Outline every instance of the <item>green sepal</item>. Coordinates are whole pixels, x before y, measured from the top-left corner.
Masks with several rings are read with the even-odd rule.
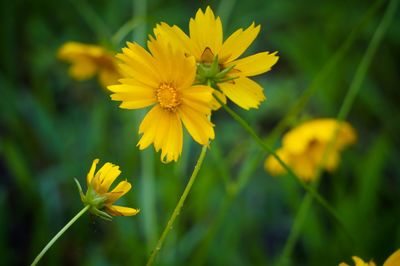
[[[79,182],[75,177],[74,179],[76,184],[79,192],[80,196],[82,202],[85,202],[85,196],[82,190],[81,186]]]
[[[226,77],[229,72],[236,66],[234,65],[233,65],[221,70],[221,66],[219,65],[218,56],[217,54],[214,58],[212,63],[198,63],[197,65],[197,69],[195,85],[202,84],[213,85],[213,88],[217,83],[226,82],[235,79],[239,77]]]
[[[108,221],[112,221],[113,217],[107,213],[98,209],[95,207],[91,207],[89,210],[89,212],[103,219]]]

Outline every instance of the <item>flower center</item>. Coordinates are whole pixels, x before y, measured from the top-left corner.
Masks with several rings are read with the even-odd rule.
[[[166,109],[170,111],[175,111],[176,107],[180,105],[181,103],[180,95],[176,89],[172,84],[168,83],[162,83],[157,90],[156,94],[157,100],[162,108]]]

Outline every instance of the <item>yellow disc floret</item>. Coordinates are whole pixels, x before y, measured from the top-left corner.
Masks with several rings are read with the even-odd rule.
[[[171,84],[166,83],[162,83],[159,87],[156,93],[157,100],[162,108],[166,109],[170,111],[175,112],[177,106],[178,107],[181,103],[181,101],[180,96],[176,88]]]

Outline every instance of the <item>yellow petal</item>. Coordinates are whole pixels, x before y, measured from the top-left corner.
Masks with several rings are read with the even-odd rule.
[[[222,92],[231,100],[239,106],[247,110],[250,108],[258,108],[260,104],[265,98],[262,87],[257,83],[247,78],[242,77],[228,82],[220,83],[219,86]]]
[[[92,78],[96,73],[98,69],[98,66],[92,61],[89,59],[83,58],[73,63],[69,69],[69,72],[70,76],[77,80],[86,80]]]
[[[139,149],[144,149],[154,142],[154,147],[157,152],[161,149],[161,160],[165,162],[169,162],[172,160],[177,161],[181,153],[182,147],[182,141],[183,137],[181,121],[178,118],[176,113],[163,109],[157,105],[152,108],[143,120],[139,128],[139,134],[144,133],[138,143]]]
[[[151,105],[156,102],[155,90],[144,86],[138,86],[132,85],[123,84],[119,85],[115,85],[107,87],[110,91],[116,92],[111,95],[111,99],[117,101],[122,101],[120,107],[127,109],[137,109],[146,107]],[[124,83],[124,80],[121,81]]]
[[[92,165],[87,175],[87,186],[89,186],[92,180],[93,179],[97,164],[98,164],[99,160],[100,159],[95,159],[92,163]]]
[[[120,74],[116,69],[112,69],[104,68],[100,70],[99,75],[99,81],[102,86],[106,88],[107,86],[112,85],[118,84],[118,79],[120,78]]]
[[[167,163],[171,161],[177,161],[180,156],[182,151],[183,139],[182,123],[176,113],[170,112],[166,118],[165,118],[168,122],[164,132],[165,137],[164,137],[161,149],[162,149],[161,157],[161,161]]]
[[[139,127],[139,134],[143,134],[137,145],[142,150],[148,147],[154,140],[156,134],[158,121],[161,116],[161,109],[162,108],[157,105],[155,105],[145,116]]]
[[[211,103],[214,98],[213,98],[212,94],[214,90],[211,88],[207,86],[201,85],[196,85],[181,91],[182,103],[183,104],[190,106],[194,109],[206,115],[210,114],[211,110]]]
[[[165,149],[166,143],[168,142],[167,135],[168,134],[171,123],[172,116],[176,115],[175,114],[167,110],[163,109],[161,109],[159,115],[157,124],[155,130],[154,145],[157,152],[161,149]]]
[[[253,23],[245,30],[240,29],[236,31],[226,40],[222,46],[221,51],[219,54],[219,62],[224,63],[229,63],[237,58],[247,49],[257,36],[260,30],[260,25],[257,26]]]
[[[281,165],[272,155],[268,156],[264,163],[264,169],[268,172],[273,176],[281,175],[285,173],[286,173],[286,171]],[[284,161],[285,163],[290,164],[289,156],[288,155],[283,149],[278,149],[276,152],[280,159]]]
[[[128,43],[128,48],[122,48],[123,53],[117,55],[117,59],[118,58],[125,63],[119,65],[121,70],[126,77],[130,77],[139,81],[151,87],[157,87],[160,82],[160,76],[159,69],[157,69],[157,64],[152,56],[142,47],[135,43]]]
[[[195,54],[193,54],[196,58],[197,61],[200,61],[203,51],[207,48],[209,48],[213,54],[217,54],[220,50],[222,45],[223,33],[221,20],[218,16],[216,19],[214,14],[210,7],[207,7],[204,14],[201,9],[198,10],[194,19],[190,19],[189,26],[190,37],[193,43]]]
[[[106,177],[108,172],[111,170],[114,165],[111,163],[107,162],[98,170],[94,177],[91,181],[91,184],[95,191],[99,193],[100,194],[104,193],[103,192],[101,188],[101,185]]]
[[[286,133],[282,141],[284,147],[292,152],[297,154],[304,152],[312,141],[317,141],[320,143],[327,144],[332,140],[333,136],[337,129],[339,129],[335,145],[334,150],[341,150],[346,146],[355,142],[356,138],[355,130],[351,126],[350,124],[343,122],[339,125],[338,121],[334,119],[325,118],[327,119],[314,119],[303,123],[299,125],[295,128]]]
[[[371,261],[368,263],[364,262],[363,260],[356,256],[353,256],[352,258],[355,263],[355,266],[376,266],[376,264],[372,261]]]
[[[122,74],[126,77],[134,79],[149,87],[157,87],[159,84],[159,79],[153,79],[147,75],[145,74],[149,72],[145,71],[136,64],[119,64],[119,67]]]
[[[196,62],[194,57],[190,56],[185,56],[184,51],[180,50],[179,47],[174,47],[164,38],[155,39],[150,36],[150,40],[148,42],[148,47],[156,61],[157,66],[158,64],[159,73],[161,80],[157,87],[162,83],[174,83],[176,88],[184,88],[188,87],[193,84],[195,78],[196,70]]]
[[[318,165],[318,163],[311,159],[310,158],[308,153],[304,153],[302,154],[290,155],[290,163],[289,165],[297,176],[298,177],[303,180],[308,182],[314,180],[316,173]]]
[[[384,263],[383,266],[399,266],[400,264],[400,249],[399,249],[391,255]]]
[[[238,76],[253,76],[261,74],[266,72],[270,70],[273,65],[278,61],[278,56],[276,56],[276,52],[271,54],[267,52],[258,53],[232,62],[225,66],[228,67],[234,65],[234,69],[238,71]]]
[[[156,26],[153,31],[156,37],[156,39],[165,38],[171,45],[172,46],[182,50],[185,53],[190,54],[194,54],[190,39],[189,38],[180,28],[175,25],[174,26],[170,26],[167,24],[163,22],[159,23],[161,24],[156,25]]]
[[[111,206],[106,206],[107,212],[112,215],[115,216],[133,216],[137,214],[141,210],[137,209],[114,205],[109,205]]]
[[[213,93],[223,104],[226,104],[227,100],[225,95],[219,91],[218,90],[214,90]],[[218,110],[221,106],[221,104],[213,97],[211,98],[213,98],[210,103],[211,109],[214,110]]]
[[[127,193],[131,188],[131,184],[129,182],[125,181],[121,181],[112,191],[105,194],[107,197],[106,205],[107,204],[111,204]]]
[[[120,174],[122,172],[119,170],[119,166],[113,165],[112,165],[110,169],[102,174],[102,178],[100,180],[100,186],[98,192],[98,193],[102,194],[108,191],[111,185]]]
[[[59,59],[68,61],[72,63],[73,62],[82,58],[83,57],[90,58],[98,58],[108,53],[107,52],[107,51],[101,47],[100,46],[83,44],[84,43],[72,42],[67,42],[60,48],[57,55]]]
[[[214,139],[214,133],[213,124],[208,120],[207,116],[190,107],[186,105],[181,105],[178,110],[178,114],[189,133],[193,138],[197,142],[202,145],[207,145],[210,139]]]

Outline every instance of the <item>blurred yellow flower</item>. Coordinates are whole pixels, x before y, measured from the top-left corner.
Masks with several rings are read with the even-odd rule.
[[[400,249],[399,249],[393,253],[384,263],[383,266],[400,266]],[[367,263],[363,261],[363,260],[356,256],[353,256],[352,258],[355,263],[355,265],[353,266],[376,266],[376,265],[371,259],[371,261]],[[351,266],[348,264],[343,262],[338,265],[340,266]]]
[[[107,87],[111,91],[115,93],[111,95],[112,100],[122,101],[120,108],[137,109],[153,106],[144,118],[139,127],[139,134],[143,134],[138,144],[140,150],[144,149],[153,143],[157,153],[161,148],[161,158],[163,162],[177,161],[182,151],[183,137],[182,122],[194,140],[202,145],[207,145],[210,139],[214,139],[214,132],[213,125],[209,120],[208,116],[211,112],[210,105],[212,98],[212,88],[201,85],[193,85],[196,73],[196,63],[194,57],[186,57],[183,52],[172,48],[171,45],[161,40],[157,40],[151,37],[148,43],[149,53],[136,43],[128,43],[128,47],[123,49],[123,53],[116,56],[122,61],[120,65],[123,77],[121,84]]]
[[[135,215],[140,211],[137,209],[114,205],[114,202],[127,193],[131,188],[131,184],[125,180],[120,182],[113,190],[109,191],[111,185],[120,174],[119,166],[113,164],[108,162],[106,163],[96,172],[96,167],[100,159],[95,159],[93,162],[89,172],[87,175],[87,190],[86,194],[83,193],[79,182],[75,179],[80,193],[81,199],[85,205],[89,205],[90,207],[89,211],[94,214],[108,220],[112,218],[110,215],[117,216],[131,216]],[[106,212],[102,211],[104,208]]]
[[[219,89],[225,94],[216,94],[220,97],[224,98],[220,100],[226,101],[224,95],[238,105],[247,110],[250,108],[258,108],[259,104],[265,99],[263,89],[259,84],[248,77],[258,75],[269,71],[278,59],[277,53],[262,52],[240,59],[237,58],[244,53],[257,36],[260,30],[260,26],[253,23],[246,29],[238,29],[224,41],[222,25],[220,18],[215,16],[210,7],[207,7],[204,13],[200,8],[197,12],[195,18],[191,18],[189,24],[189,37],[177,26],[170,26],[164,22],[156,26],[154,32],[157,38],[166,38],[175,47],[180,47],[186,54],[195,56],[197,63],[201,66],[206,67],[212,65],[215,59],[219,68],[214,78],[210,76],[211,81],[218,84]],[[217,75],[222,72],[222,76]]]
[[[86,80],[91,78],[97,73],[99,82],[103,87],[110,85],[116,84],[120,76],[115,59],[110,52],[99,46],[83,44],[76,42],[66,42],[58,51],[58,58],[72,64],[69,70],[70,76],[77,80]]]
[[[334,144],[326,158],[325,162],[322,168],[332,172],[337,168],[340,158],[340,151],[356,141],[356,133],[349,123],[343,122],[340,124],[336,119],[317,119],[306,122],[289,131],[284,136],[282,140],[282,147],[276,151],[277,155],[287,164],[291,167],[296,174],[305,181],[311,181],[315,177],[317,169],[322,162],[323,157],[325,150],[338,128],[338,133]],[[286,172],[279,163],[273,156],[269,156],[266,160],[264,166],[267,171],[273,175],[280,175]]]

